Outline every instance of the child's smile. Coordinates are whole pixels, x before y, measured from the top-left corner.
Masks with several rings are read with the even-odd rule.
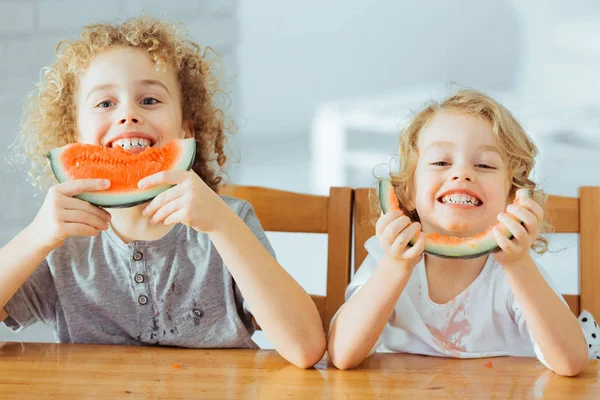
[[[476,193],[473,191],[465,189],[454,189],[446,191],[442,196],[441,195],[438,199],[439,202],[447,206],[455,208],[471,208],[480,206],[483,204]]]
[[[419,159],[415,172],[415,189],[414,204],[420,217],[424,232],[436,232],[447,235],[458,236],[471,236],[484,231],[487,227],[496,223],[497,214],[505,210],[510,184],[504,159],[500,152],[496,137],[492,130],[491,124],[484,119],[450,110],[446,110],[433,116],[422,129],[419,138]]]
[[[155,140],[151,136],[141,132],[132,131],[128,132],[125,132],[114,137],[109,139],[105,144],[105,147],[115,147],[119,146],[128,152],[133,153],[138,153],[143,151],[147,147],[151,147],[155,144]]]

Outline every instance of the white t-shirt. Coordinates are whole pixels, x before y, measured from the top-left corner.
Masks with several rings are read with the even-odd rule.
[[[382,352],[401,352],[445,357],[474,358],[501,356],[536,356],[544,365],[548,366],[540,349],[527,326],[525,318],[500,264],[490,255],[478,277],[462,292],[452,300],[445,304],[434,303],[429,297],[427,279],[424,261],[419,262],[415,267],[411,276],[371,354],[376,350]],[[377,238],[373,235],[365,244],[368,255],[346,290],[346,302],[361,289],[374,272],[384,253]],[[566,303],[554,286],[545,271],[538,265],[539,269],[546,281],[559,296]]]

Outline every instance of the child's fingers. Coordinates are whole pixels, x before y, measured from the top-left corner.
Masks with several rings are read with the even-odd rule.
[[[381,235],[381,239],[387,246],[391,245],[400,233],[407,227],[411,224],[410,219],[406,216],[400,216],[392,221],[386,226]]]
[[[141,179],[138,183],[138,188],[144,188],[162,184],[176,185],[180,183],[185,180],[188,176],[189,171],[175,170],[171,171],[163,171]]]
[[[90,226],[98,230],[104,230],[108,229],[108,222],[104,219],[96,215],[91,214],[84,211],[76,210],[63,210],[60,217],[63,222],[70,223],[74,223],[86,225]]]
[[[521,241],[527,239],[528,234],[524,226],[519,223],[512,218],[508,214],[500,213],[497,218],[512,234],[517,241]]]
[[[499,231],[501,230],[497,227],[493,227],[492,231],[499,247],[504,251],[508,253],[516,253],[518,248],[517,244],[510,240]]]
[[[426,235],[422,232],[417,232],[416,240],[413,246],[405,252],[405,257],[409,259],[419,259],[423,254],[425,248],[426,240]]]
[[[388,212],[379,218],[376,224],[376,234],[377,236],[381,236],[386,227],[394,220],[403,216],[405,215],[400,211],[396,210]]]
[[[93,205],[83,200],[76,198],[68,197],[64,197],[61,201],[61,205],[64,209],[69,210],[79,210],[94,215],[107,221],[111,221],[111,214],[105,210],[99,207]]]
[[[162,222],[168,217],[175,212],[183,208],[185,204],[182,197],[180,197],[163,205],[157,210],[151,220],[152,224],[157,224]]]
[[[75,180],[70,180],[54,186],[50,189],[56,191],[64,195],[69,197],[73,197],[85,192],[106,190],[110,187],[111,181],[104,179],[77,179]]]
[[[511,205],[507,207],[507,211],[518,219],[524,223],[526,231],[530,233],[537,233],[539,225],[539,222],[537,218],[532,212],[527,209],[523,207]]]
[[[192,221],[188,221],[185,217],[185,209],[181,208],[168,216],[163,222],[164,225],[170,225],[181,222],[189,226],[190,226],[191,222]]]
[[[89,225],[78,223],[65,223],[64,226],[64,237],[59,238],[63,240],[70,236],[96,236],[99,234],[99,230]]]
[[[523,199],[519,199],[519,201],[518,205],[521,206],[531,212],[536,218],[540,224],[543,220],[544,214],[543,208],[536,202],[533,199],[529,198],[521,198]],[[514,205],[511,206],[515,207]]]
[[[185,190],[179,186],[174,186],[155,197],[144,209],[142,214],[147,217],[152,217],[155,212],[166,204],[180,197],[184,194]]]
[[[421,223],[415,222],[409,226],[405,229],[400,232],[395,239],[390,247],[390,255],[397,257],[401,255],[405,251],[406,247],[411,239],[417,235],[421,228]]]

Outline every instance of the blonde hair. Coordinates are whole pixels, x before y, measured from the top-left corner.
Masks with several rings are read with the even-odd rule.
[[[481,118],[491,123],[493,132],[496,136],[500,145],[500,150],[508,168],[510,185],[509,198],[514,198],[517,190],[523,188],[531,189],[532,198],[545,209],[547,196],[529,177],[534,166],[537,153],[537,148],[515,117],[502,105],[490,97],[476,90],[464,89],[458,91],[440,102],[430,102],[413,117],[401,132],[399,139],[399,167],[397,172],[390,173],[391,179],[403,210],[414,222],[420,220],[416,210],[406,208],[412,195],[415,171],[419,157],[418,146],[419,133],[428,121],[439,112],[450,109]],[[531,247],[540,255],[548,250],[548,241],[540,235]],[[541,229],[541,233],[546,233],[552,230],[547,213],[544,211],[544,219]]]
[[[187,31],[179,25],[172,25],[146,16],[128,20],[119,25],[97,24],[84,27],[78,40],[60,42],[56,49],[58,60],[44,71],[43,77],[29,98],[19,135],[13,147],[13,154],[18,162],[31,162],[29,174],[33,184],[45,188],[56,182],[47,162],[46,155],[50,149],[77,141],[76,95],[79,78],[96,55],[114,46],[126,46],[145,50],[160,71],[172,67],[176,72],[182,96],[182,120],[191,120],[197,148],[196,157],[192,169],[215,191],[222,180],[220,174],[227,159],[224,149],[227,133],[233,133],[233,124],[227,122],[223,111],[215,105],[215,96],[221,92],[215,74],[220,56],[209,48],[202,51],[199,46],[188,38]]]

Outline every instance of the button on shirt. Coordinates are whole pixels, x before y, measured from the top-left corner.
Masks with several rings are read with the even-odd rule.
[[[134,241],[126,245],[110,228],[95,237],[69,237],[62,246],[52,251],[5,306],[8,316],[3,323],[10,329],[18,331],[38,321],[42,321],[52,326],[58,341],[77,343],[138,344],[153,344],[194,348],[257,348],[251,337],[254,331],[252,317],[236,284],[208,236],[182,224],[177,224],[165,235],[156,241]],[[274,256],[273,250],[250,204],[224,195],[223,200],[249,227],[266,249]]]

